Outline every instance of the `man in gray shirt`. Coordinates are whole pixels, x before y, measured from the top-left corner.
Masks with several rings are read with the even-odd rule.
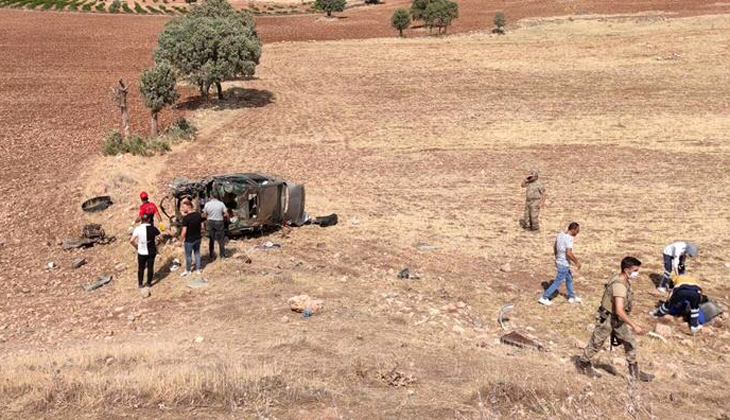
[[[224,217],[226,213],[226,205],[217,198],[217,193],[213,193],[212,197],[205,205],[203,209],[203,216],[206,220],[206,226],[209,238],[209,253],[211,260],[216,258],[214,247],[216,240],[219,244],[220,254],[221,258],[226,258],[224,245],[225,237],[225,228]]]
[[[557,273],[555,278],[552,283],[544,293],[538,302],[541,304],[548,306],[552,304],[550,298],[558,289],[561,284],[565,281],[569,300],[570,303],[578,303],[582,301],[575,293],[573,286],[573,278],[570,266],[571,262],[578,270],[582,266],[572,251],[574,237],[580,232],[580,225],[576,222],[571,222],[568,227],[567,232],[560,232],[558,235],[554,244],[554,250]]]

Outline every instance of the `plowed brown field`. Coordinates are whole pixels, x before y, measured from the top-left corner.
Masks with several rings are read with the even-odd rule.
[[[121,415],[167,418],[210,416],[292,418],[435,418],[667,416],[683,410],[704,418],[727,415],[727,319],[690,338],[681,322],[669,323],[675,332],[667,344],[642,338],[641,359],[660,381],[638,390],[613,376],[595,381],[574,377],[570,359],[586,339],[602,283],[625,253],[634,253],[646,261],[646,274],[658,272],[661,246],[673,239],[694,238],[702,245],[700,264],[707,292],[728,303],[728,167],[730,24],[726,17],[667,20],[652,14],[628,18],[593,18],[583,13],[659,10],[685,15],[725,12],[728,4],[668,1],[463,3],[457,32],[487,27],[495,8],[504,6],[509,18],[574,14],[574,20],[533,21],[505,37],[478,34],[441,38],[267,44],[257,81],[225,85],[238,98],[192,114],[202,131],[198,141],[152,159],[98,157],[101,134],[118,120],[106,93],[119,77],[134,81],[149,57],[165,18],[0,11],[0,242],[0,351],[0,417],[77,416],[78,410],[100,418]],[[269,238],[283,244],[282,252],[252,251],[259,238],[232,244],[237,256],[251,254],[252,265],[237,257],[205,268],[211,289],[191,292],[174,273],[153,289],[153,298],[140,300],[136,293],[133,252],[125,242],[74,254],[61,251],[57,243],[89,221],[101,222],[123,242],[142,187],[158,198],[173,176],[262,169],[306,183],[311,212],[340,212],[342,223],[331,229],[308,227]],[[395,3],[344,12],[345,19],[325,22],[314,16],[258,20],[265,41],[393,35],[385,21]],[[577,279],[585,307],[560,302],[550,309],[535,306],[540,281],[552,277],[550,246],[553,234],[574,218],[585,224],[576,249],[586,266]],[[528,236],[516,228],[521,204],[520,178],[529,167],[541,168],[551,195],[542,233]],[[494,315],[503,303],[516,303],[513,324],[545,341],[551,352],[537,355],[498,346]],[[308,320],[289,313],[285,299],[301,292],[325,298],[327,311]],[[654,323],[645,314],[657,299],[645,274],[637,286],[637,317],[642,325]],[[87,217],[78,208],[85,197],[110,192],[118,204],[102,214]],[[114,272],[115,282],[91,294],[78,287],[102,272]],[[133,85],[131,103],[135,129],[144,130],[147,119]],[[401,281],[394,274],[406,265],[423,275],[420,280]],[[89,265],[71,271],[70,261],[82,255]],[[161,263],[181,254],[168,246]],[[419,241],[436,246],[434,252],[417,249]]]

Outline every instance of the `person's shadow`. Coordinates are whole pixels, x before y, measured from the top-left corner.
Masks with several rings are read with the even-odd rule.
[[[543,291],[545,291],[552,285],[553,281],[552,279],[547,281],[543,281],[541,284]],[[560,291],[556,290],[549,298],[551,300],[560,295]]]

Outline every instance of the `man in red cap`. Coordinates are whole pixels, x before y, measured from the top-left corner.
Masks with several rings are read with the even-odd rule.
[[[135,221],[137,224],[141,221],[144,214],[150,215],[151,222],[155,215],[159,223],[162,221],[161,216],[156,205],[149,201],[149,197],[147,192],[140,192],[140,198],[142,202],[139,212],[138,216]]]

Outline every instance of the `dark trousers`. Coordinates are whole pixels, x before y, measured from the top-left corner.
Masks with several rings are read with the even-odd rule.
[[[672,266],[672,257],[663,253],[664,271],[661,281],[660,287],[666,287],[673,288],[673,283],[671,282]],[[685,262],[686,256],[682,255],[679,259],[678,270],[678,275],[681,275],[685,273]]]
[[[207,221],[206,225],[209,238],[209,252],[210,258],[215,258],[215,242],[218,242],[219,246],[220,252],[221,257],[225,257],[225,247],[224,243],[225,239],[225,226],[224,221]]]
[[[674,289],[668,301],[665,301],[659,308],[657,315],[662,316],[669,314],[677,316],[682,315],[685,311],[688,305],[690,309],[690,315],[689,322],[691,327],[699,327],[700,305],[701,294],[699,286],[693,285],[681,285]]]
[[[147,270],[147,287],[151,287],[154,273],[154,262],[157,254],[145,255],[138,254],[138,287],[143,288],[143,283],[145,267]]]

